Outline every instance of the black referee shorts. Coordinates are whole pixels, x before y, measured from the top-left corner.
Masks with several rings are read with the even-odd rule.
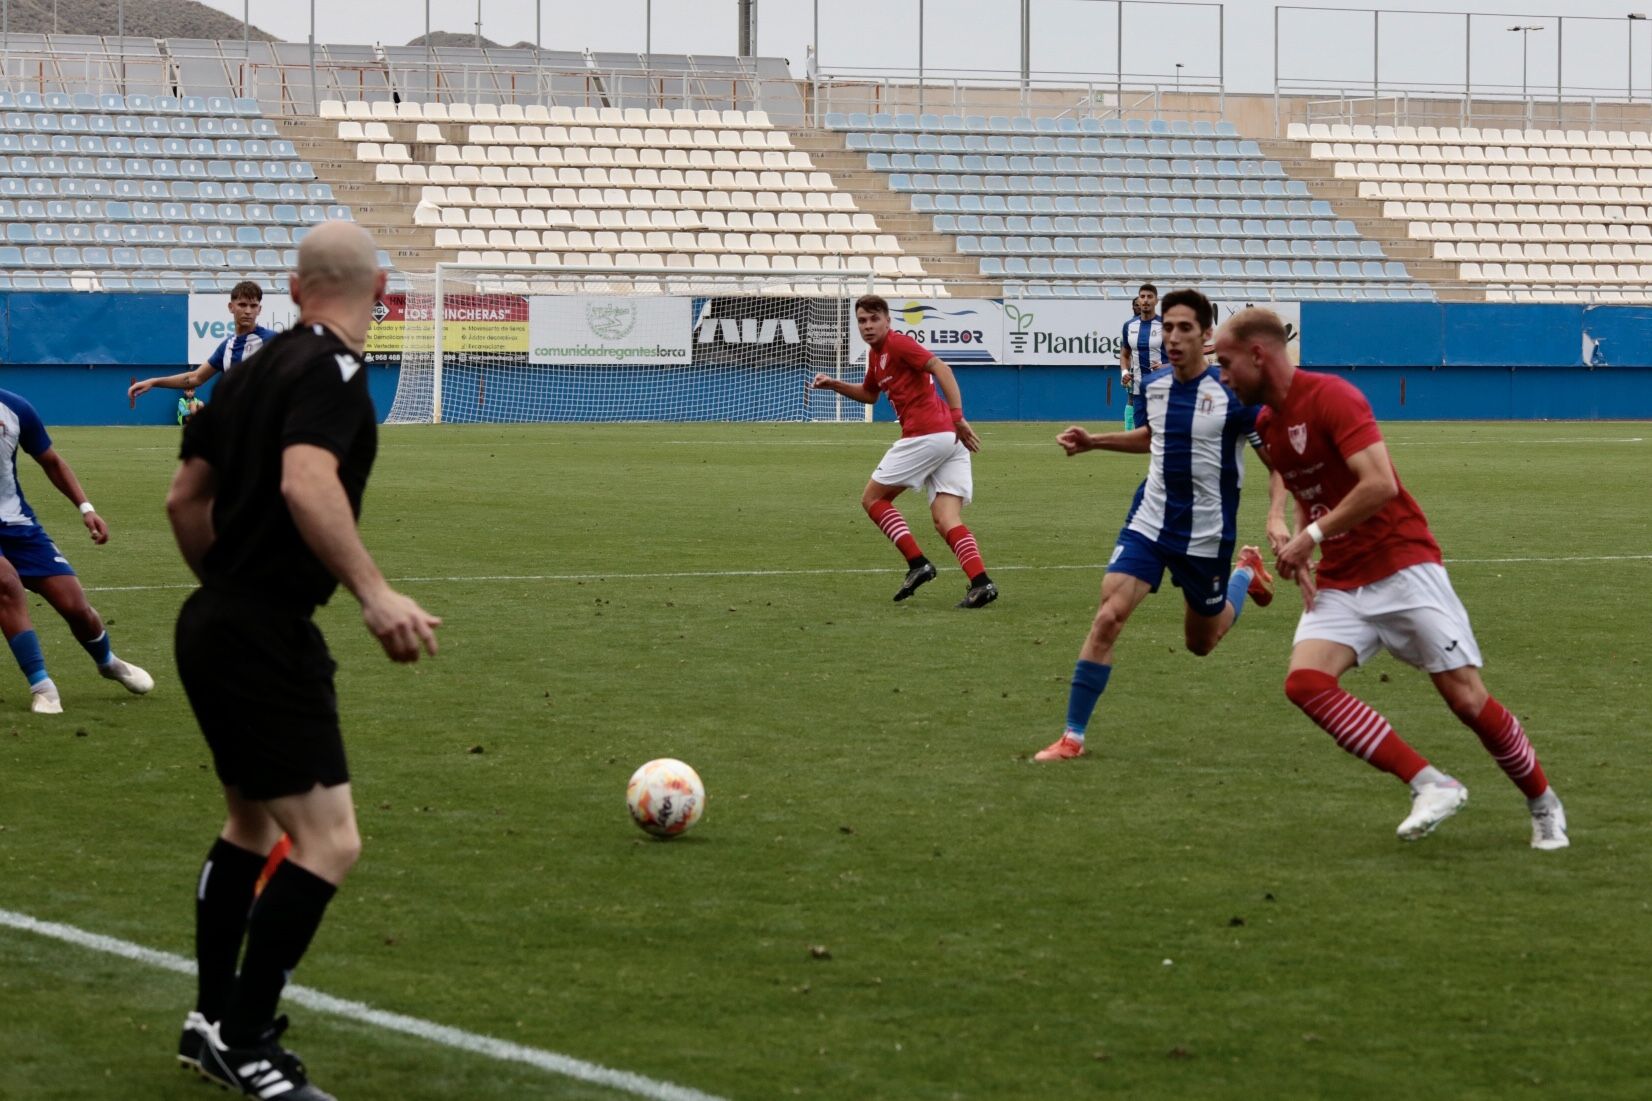
[[[320,784],[330,787],[349,781],[333,682],[336,667],[320,632],[307,614],[258,599],[202,588],[188,598],[180,611],[175,634],[175,652],[180,679],[212,753],[219,780],[250,799],[263,800],[303,793]]]

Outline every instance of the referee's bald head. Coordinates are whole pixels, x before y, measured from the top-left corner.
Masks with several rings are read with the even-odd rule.
[[[381,272],[377,263],[375,245],[369,234],[356,223],[344,221],[326,221],[312,228],[299,245],[295,286],[306,302],[328,299],[342,300],[369,299],[377,294]]]

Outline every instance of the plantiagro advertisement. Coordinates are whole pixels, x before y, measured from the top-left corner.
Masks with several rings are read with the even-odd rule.
[[[1131,316],[1128,301],[1102,301],[1080,302],[1040,299],[1006,301],[1003,308],[1006,337],[1006,362],[1017,365],[1062,366],[1117,365],[1122,329]]]
[[[1037,299],[1005,301],[1003,308],[1005,336],[1005,362],[1016,365],[1037,366],[1117,366],[1123,327],[1132,317],[1129,300],[1072,301]],[[1279,314],[1287,328],[1289,354],[1293,363],[1300,362],[1300,303],[1291,302],[1237,302],[1213,302],[1216,326],[1233,313],[1250,305],[1264,306]]]
[[[529,363],[542,364],[684,365],[692,363],[692,299],[684,297],[605,295],[534,296],[527,300],[527,346]]]

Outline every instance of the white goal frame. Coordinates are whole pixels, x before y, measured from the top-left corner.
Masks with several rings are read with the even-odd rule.
[[[785,269],[753,272],[617,267],[548,267],[512,264],[481,264],[441,261],[428,277],[409,272],[414,280],[432,280],[428,413],[421,405],[414,416],[399,415],[394,407],[392,419],[398,422],[443,423],[447,352],[444,347],[445,325],[436,320],[446,318],[450,296],[457,294],[501,294],[522,296],[601,293],[608,290],[622,296],[639,294],[697,298],[732,297],[833,300],[846,303],[875,289],[875,276],[866,272]],[[812,422],[871,422],[874,408],[826,391],[809,391],[804,387],[801,416],[738,416],[683,419],[802,420]],[[857,348],[852,316],[843,321],[849,328],[830,363],[808,363],[809,350],[805,344],[802,363],[851,382],[861,379],[852,366]],[[407,384],[408,352],[403,346],[403,385]],[[396,405],[402,405],[403,393],[399,386]],[[778,367],[753,367],[758,371],[782,369]]]

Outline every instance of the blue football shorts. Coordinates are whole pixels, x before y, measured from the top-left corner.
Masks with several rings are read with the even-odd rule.
[[[1121,531],[1107,568],[1107,573],[1122,573],[1149,583],[1152,592],[1157,592],[1166,568],[1170,572],[1173,584],[1181,588],[1187,605],[1197,614],[1207,617],[1219,616],[1227,601],[1227,589],[1231,568],[1231,558],[1191,556],[1167,550],[1154,541],[1126,527]]]
[[[75,571],[39,524],[30,525],[0,526],[0,556],[9,560],[20,577],[44,577],[62,575],[74,575]]]

